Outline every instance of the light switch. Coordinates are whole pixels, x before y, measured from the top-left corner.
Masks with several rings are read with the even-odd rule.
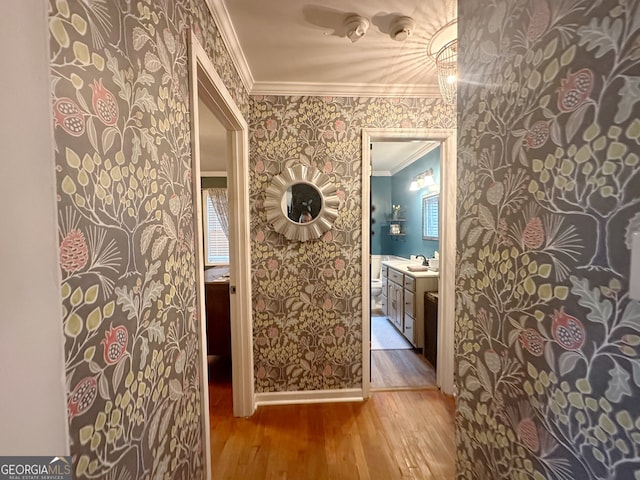
[[[632,299],[640,301],[640,231],[635,231],[632,236],[631,254],[630,277],[630,296]]]

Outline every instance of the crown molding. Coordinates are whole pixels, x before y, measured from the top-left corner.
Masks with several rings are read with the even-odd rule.
[[[300,96],[328,96],[351,97],[403,97],[442,98],[437,85],[393,84],[374,84],[338,83],[334,84],[303,82],[271,82],[255,81],[249,65],[243,52],[227,9],[223,0],[206,0],[205,2],[208,7],[245,89],[251,95]]]
[[[250,91],[251,95],[303,96],[333,96],[356,97],[424,97],[442,98],[437,85],[386,84],[351,84],[347,83],[341,84],[282,82],[266,82],[256,81]]]
[[[250,68],[242,50],[237,36],[226,7],[223,0],[205,0],[217,26],[223,41],[229,53],[233,63],[247,92],[251,94],[255,83]]]
[[[427,141],[422,147],[418,149],[398,164],[394,166],[390,173],[394,175],[400,171],[420,158],[424,156],[439,146],[441,142],[435,142]]]

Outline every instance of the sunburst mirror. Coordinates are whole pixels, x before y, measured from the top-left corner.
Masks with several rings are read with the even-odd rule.
[[[316,239],[331,229],[338,213],[337,209],[339,204],[336,188],[329,176],[314,167],[301,164],[285,168],[279,174],[274,177],[266,191],[265,206],[267,219],[273,226],[276,231],[291,240],[304,241]]]

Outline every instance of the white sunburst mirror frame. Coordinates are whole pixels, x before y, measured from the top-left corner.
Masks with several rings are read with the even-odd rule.
[[[304,242],[318,238],[331,229],[338,214],[339,200],[337,196],[337,190],[330,177],[314,167],[300,164],[289,167],[285,167],[280,174],[274,176],[266,191],[266,195],[264,204],[268,221],[276,231],[291,240]],[[290,219],[286,211],[286,200],[287,192],[293,185],[308,184],[315,188],[319,194],[321,205],[319,212],[312,220],[306,223],[300,223]]]

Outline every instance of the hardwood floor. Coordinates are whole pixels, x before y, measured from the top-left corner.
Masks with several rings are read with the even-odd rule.
[[[375,392],[371,398],[364,402],[260,407],[251,418],[236,418],[232,416],[230,375],[224,373],[225,362],[214,363],[210,367],[210,382],[209,387],[211,430],[212,479],[263,479],[312,480],[337,479],[352,480],[356,479],[387,480],[399,479],[440,480],[454,480],[454,400],[433,389],[425,389]]]
[[[414,350],[371,350],[371,386],[372,390],[388,389],[437,388],[435,369],[421,354]],[[372,317],[386,317],[381,309],[375,309],[371,313]],[[372,328],[377,324],[372,321]]]
[[[371,388],[375,390],[394,388],[395,389],[436,388],[436,375],[435,371],[429,362],[420,354],[413,350],[375,350],[371,352]]]

